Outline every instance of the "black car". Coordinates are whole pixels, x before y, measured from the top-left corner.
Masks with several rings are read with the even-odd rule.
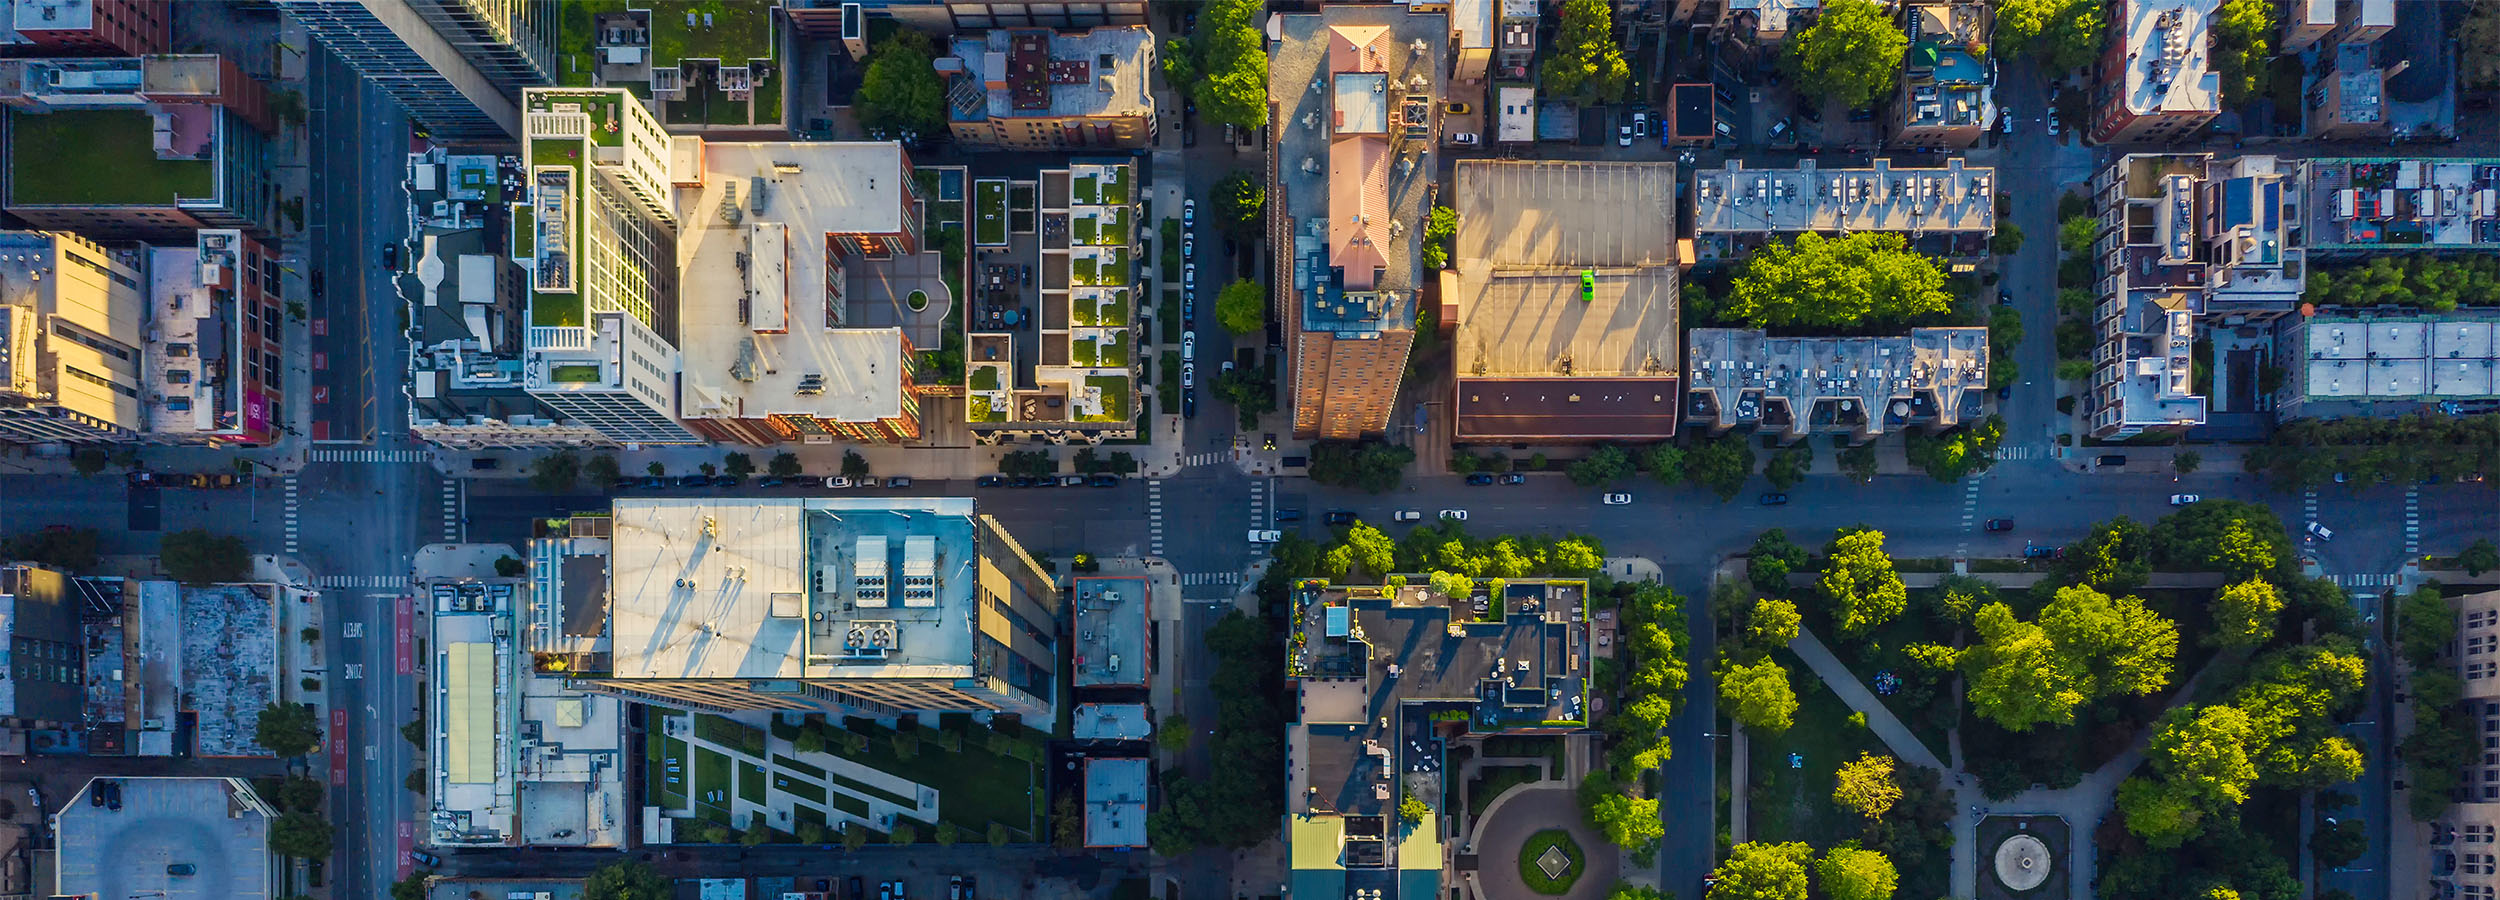
[[[1293,508],[1280,508],[1275,512],[1274,521],[1279,523],[1300,521],[1304,515],[1302,510]]]
[[[1018,476],[1009,482],[1010,486],[1017,488],[1030,488],[1035,486],[1036,482],[1035,478]]]
[[[400,262],[400,247],[395,243],[389,243],[382,246],[381,257],[382,267],[388,270],[398,270]]]
[[[868,890],[860,881],[858,875],[852,875],[851,880],[851,888],[848,894],[853,900],[860,900],[868,895]]]
[[[1507,473],[1499,476],[1499,483],[1506,485],[1519,485],[1524,484],[1526,480],[1523,474],[1515,473]]]
[[[1118,487],[1121,479],[1117,475],[1107,474],[1097,474],[1092,476],[1089,482],[1091,486],[1099,488],[1113,488]]]
[[[2127,456],[2111,454],[2098,456],[2095,461],[2096,466],[2124,466],[2127,462]]]
[[[492,457],[481,457],[473,457],[470,462],[471,470],[493,470],[499,468],[500,460]]]
[[[1353,511],[1337,510],[1325,513],[1324,520],[1327,525],[1335,526],[1351,524],[1358,519]]]
[[[1194,418],[1197,411],[1197,403],[1194,391],[1184,391],[1182,395],[1182,413],[1185,419]]]
[[[1007,486],[1008,481],[1004,476],[986,475],[976,478],[976,487],[990,488]]]
[[[1766,492],[1758,496],[1759,505],[1772,506],[1779,506],[1786,505],[1789,501],[1789,497],[1786,493],[1772,492]]]
[[[1479,486],[1492,485],[1496,483],[1495,476],[1489,473],[1475,473],[1466,477],[1466,484]]]
[[[2014,529],[2015,521],[2010,518],[1996,518],[1985,521],[1985,530],[1989,532],[2007,532]]]
[[[785,480],[779,477],[768,476],[758,479],[755,484],[759,488],[777,488],[785,485]]]
[[[712,482],[711,476],[701,475],[688,475],[680,477],[677,481],[678,486],[683,487],[697,488],[710,486]]]
[[[667,487],[669,483],[665,478],[658,476],[647,476],[641,480],[641,486],[646,489],[658,489]]]

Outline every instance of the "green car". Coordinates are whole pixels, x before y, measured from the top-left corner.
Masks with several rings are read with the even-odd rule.
[[[1583,270],[1581,277],[1581,284],[1582,302],[1587,303],[1593,302],[1594,296],[1595,274],[1593,269]]]

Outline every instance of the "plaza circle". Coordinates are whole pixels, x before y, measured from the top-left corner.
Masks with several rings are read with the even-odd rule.
[[[1529,898],[1556,896],[1569,900],[1597,900],[1604,897],[1618,881],[1622,854],[1588,825],[1572,786],[1558,781],[1517,786],[1495,799],[1475,824],[1472,850],[1479,856],[1476,873],[1483,897],[1495,898]],[[1584,856],[1580,874],[1569,890],[1559,895],[1544,895],[1529,888],[1520,876],[1520,853],[1531,836],[1558,828],[1567,832]]]
[[[2052,862],[2047,846],[2038,838],[2029,834],[2016,834],[1999,843],[1994,855],[1994,868],[1997,878],[2010,890],[2018,892],[2033,890],[2043,884],[2050,873]]]

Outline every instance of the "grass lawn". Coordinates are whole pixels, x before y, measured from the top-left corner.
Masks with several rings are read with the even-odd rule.
[[[1862,834],[1862,816],[1837,806],[1831,798],[1838,766],[1864,753],[1890,754],[1876,734],[1849,721],[1851,710],[1792,654],[1782,649],[1774,655],[1789,671],[1800,703],[1791,728],[1779,736],[1749,733],[1750,765],[1749,805],[1752,841],[1805,841],[1817,847],[1827,847]],[[1802,755],[1802,768],[1790,768],[1790,754]]]
[[[9,113],[10,203],[29,205],[170,205],[179,197],[208,198],[216,188],[214,163],[205,159],[159,160],[152,148],[153,121],[146,112],[134,109],[58,110],[47,114]]]
[[[976,181],[974,193],[974,242],[976,246],[999,246],[1006,244],[1007,234],[1006,184],[1003,180],[985,179]]]
[[[694,778],[691,783],[694,793],[693,811],[698,819],[732,825],[730,801],[731,792],[734,788],[733,760],[725,754],[702,748],[695,748]]]
[[[746,801],[760,805],[768,802],[769,790],[764,770],[755,764],[739,760],[738,765],[738,795]]]
[[[1086,385],[1100,389],[1103,401],[1102,406],[1103,412],[1097,416],[1078,416],[1079,421],[1104,422],[1126,421],[1134,417],[1132,411],[1134,390],[1132,379],[1124,375],[1088,375],[1084,380]]]
[[[1549,829],[1532,834],[1524,843],[1519,853],[1518,866],[1522,880],[1531,890],[1543,895],[1561,895],[1568,892],[1580,876],[1585,866],[1586,855],[1564,829]],[[1559,876],[1549,877],[1538,861],[1550,848],[1559,849],[1568,860]]]
[[[1129,197],[1129,169],[1125,166],[1114,166],[1107,169],[1105,177],[1101,180],[1100,203],[1107,205],[1118,205],[1127,204]]]
[[[758,124],[777,124],[782,121],[783,97],[785,86],[778,67],[768,66],[757,66],[753,95],[753,119]]]
[[[821,804],[825,801],[825,789],[820,785],[790,777],[786,775],[776,774],[772,779],[773,789]]]
[[[736,64],[751,59],[770,59],[773,55],[771,12],[766,5],[724,0],[649,0],[655,64],[673,64],[682,59],[718,59]],[[690,28],[686,24],[690,12],[696,22]]]
[[[1168,288],[1164,290],[1158,317],[1161,323],[1161,344],[1177,344],[1181,338],[1182,327],[1181,304],[1181,292],[1176,288]]]
[[[1512,787],[1539,781],[1541,774],[1538,769],[1528,766],[1481,766],[1477,777],[1468,784],[1468,806],[1471,819],[1480,817],[1493,799]]]
[[[1918,642],[1951,643],[1952,635],[1921,613],[1934,591],[1913,591],[1907,611],[1874,630],[1865,642],[1849,644],[1834,642],[1827,644],[1872,693],[1875,674],[1888,671],[1905,680],[1924,677],[1923,671],[1902,649]],[[1958,703],[1952,695],[1949,673],[1936,689],[1924,692],[1908,689],[1889,695],[1875,694],[1939,760],[1948,756],[1948,730],[1957,724]],[[1821,633],[1830,642],[1829,632]]]
[[[990,822],[999,822],[1033,840],[1042,837],[1042,786],[1038,764],[990,751],[985,728],[974,727],[966,731],[961,752],[949,752],[924,735],[917,752],[907,759],[894,755],[891,730],[867,720],[845,719],[839,727],[865,734],[870,738],[866,752],[849,756],[838,743],[832,752],[887,773],[939,790],[941,819],[952,822],[969,834],[986,834]],[[837,776],[830,776],[834,788],[846,787]],[[1039,757],[1038,735],[1033,737],[1035,758]]]
[[[762,758],[766,755],[767,736],[764,730],[720,716],[707,714],[696,714],[694,718],[694,734],[697,738],[737,750],[751,757]]]
[[[688,749],[685,741],[653,732],[645,742],[648,794],[656,799],[658,805],[668,809],[682,809],[688,803],[687,778]],[[673,783],[669,780],[672,775],[677,779]]]
[[[1098,365],[1106,367],[1125,367],[1129,365],[1131,356],[1127,331],[1114,331],[1106,342],[1102,343],[1099,348],[1099,360]]]

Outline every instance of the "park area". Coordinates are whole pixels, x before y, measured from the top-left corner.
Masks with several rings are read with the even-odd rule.
[[[1039,773],[1040,735],[995,731],[964,716],[946,716],[938,728],[894,729],[866,719],[790,723],[756,712],[734,717],[703,714],[661,716],[646,743],[646,801],[677,821],[678,843],[797,843],[863,842],[872,831],[884,842],[979,840],[1001,843],[1040,841],[1044,785]]]

